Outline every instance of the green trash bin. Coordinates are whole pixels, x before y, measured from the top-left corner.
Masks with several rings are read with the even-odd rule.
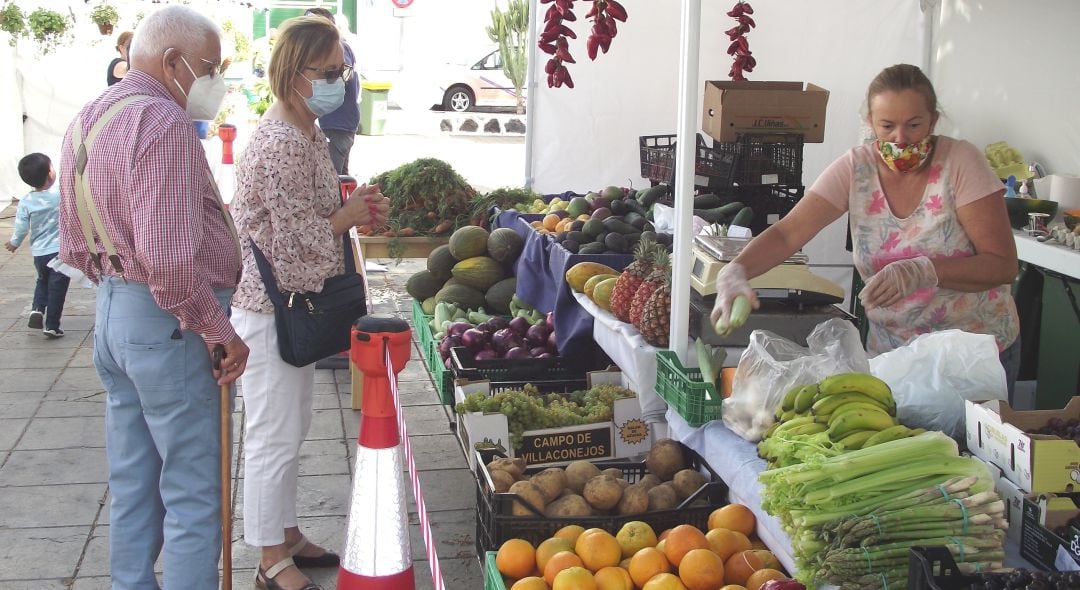
[[[378,135],[383,135],[386,119],[388,93],[392,83],[384,82],[361,81],[360,134],[369,136]]]

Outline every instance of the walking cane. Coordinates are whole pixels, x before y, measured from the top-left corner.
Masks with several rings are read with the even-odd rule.
[[[220,454],[221,502],[222,540],[222,590],[232,590],[232,580],[231,533],[232,528],[231,517],[231,424],[230,385],[221,385],[220,398],[220,437],[221,441]],[[214,367],[219,372],[223,370],[222,365],[224,354],[224,347],[220,344],[215,346],[213,357]]]

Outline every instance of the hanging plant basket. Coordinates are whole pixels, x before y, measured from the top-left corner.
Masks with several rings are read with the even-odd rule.
[[[24,14],[19,6],[12,2],[4,5],[0,10],[0,30],[7,32],[11,37],[9,42],[11,46],[15,46],[19,38],[27,36],[27,29]]]
[[[115,7],[106,2],[102,2],[93,9],[90,14],[90,18],[98,27],[101,34],[107,36],[112,34],[115,26],[119,19],[119,14]]]
[[[32,37],[38,43],[40,52],[44,54],[51,52],[58,46],[69,31],[70,24],[67,18],[59,12],[43,8],[39,8],[30,13],[27,19]]]

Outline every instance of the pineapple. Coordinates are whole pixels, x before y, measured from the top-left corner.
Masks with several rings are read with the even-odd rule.
[[[631,306],[633,298],[645,277],[652,272],[652,253],[656,245],[652,240],[646,239],[639,242],[634,251],[635,259],[620,275],[612,291],[610,302],[610,310],[618,319],[624,322],[629,322]]]
[[[670,276],[671,269],[670,256],[663,247],[655,247],[653,254],[653,271],[646,276],[633,296],[630,311],[630,321],[640,331],[641,323],[646,303],[651,295],[665,282],[666,277]]]
[[[652,294],[645,303],[639,328],[643,338],[650,345],[662,348],[668,347],[669,343],[670,316],[671,312],[671,282],[670,265],[664,277],[662,284]]]

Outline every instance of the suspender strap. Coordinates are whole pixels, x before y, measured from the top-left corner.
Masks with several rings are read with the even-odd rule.
[[[108,234],[98,208],[91,193],[89,180],[85,174],[89,151],[98,135],[102,130],[123,108],[146,96],[134,95],[121,100],[110,107],[94,124],[85,138],[82,137],[82,118],[78,119],[72,129],[72,145],[76,151],[75,168],[75,201],[76,209],[88,250],[99,271],[101,270],[100,254],[95,241],[95,230],[104,247],[106,254],[113,268],[122,278],[124,271],[114,244]]]
[[[207,172],[208,180],[221,212],[225,224],[233,243],[237,262],[237,283],[239,283],[242,273],[243,258],[237,232],[234,221],[230,213],[225,206],[217,184],[208,168]]]

